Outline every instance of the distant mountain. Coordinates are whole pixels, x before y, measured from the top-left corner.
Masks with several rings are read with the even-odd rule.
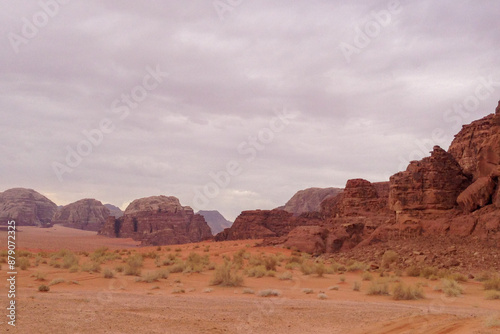
[[[57,205],[47,198],[39,193],[31,189],[19,188],[12,188],[0,194],[0,225],[6,225],[9,220],[15,220],[17,226],[37,226],[44,227],[52,225],[52,219],[57,210]]]
[[[319,212],[321,202],[330,197],[334,197],[341,193],[342,193],[343,189],[337,188],[310,188],[298,191],[284,206],[277,208],[282,209],[293,214],[295,216],[299,215],[306,212]]]
[[[104,204],[105,207],[110,211],[110,215],[116,217],[114,218],[119,218],[123,216],[124,213],[123,212],[121,209],[113,205],[109,204]]]
[[[226,228],[230,228],[231,227],[233,223],[232,222],[227,220],[224,216],[217,211],[215,210],[202,210],[197,212],[199,214],[203,216],[210,227],[214,235],[221,232]]]
[[[58,210],[53,219],[53,224],[60,224],[67,227],[93,231],[99,231],[103,226],[110,213],[109,209],[104,206],[101,202],[94,199],[83,199],[67,205]]]

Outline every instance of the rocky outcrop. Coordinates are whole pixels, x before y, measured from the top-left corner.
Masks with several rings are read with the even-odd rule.
[[[84,199],[62,207],[55,215],[53,221],[54,224],[60,224],[67,227],[85,230],[98,231],[102,228],[107,219],[110,215],[110,211],[101,202],[94,199]]]
[[[57,210],[57,205],[41,194],[31,189],[17,188],[10,189],[0,194],[0,225],[6,225],[9,220],[15,220],[17,226],[35,226],[46,227],[51,226],[53,217]]]
[[[343,189],[337,188],[310,188],[298,191],[285,205],[282,209],[293,214],[294,216],[298,216],[303,213],[310,212],[319,212],[321,209],[321,204],[325,199],[337,196],[338,194],[342,193]]]
[[[143,245],[157,245],[178,244],[198,242],[212,237],[210,229],[203,216],[194,213],[190,207],[182,206],[177,198],[164,196],[154,196],[133,201],[126,209],[123,216],[117,219],[113,217],[109,218],[99,233],[111,237],[128,237],[141,241]]]
[[[496,183],[494,179],[490,177],[480,177],[472,184],[459,195],[457,199],[457,202],[462,209],[468,212],[471,212],[477,209],[485,206],[491,203],[492,196],[493,196],[496,185]]]
[[[460,166],[455,160],[451,154],[446,152],[438,146],[435,146],[430,156],[419,161],[412,161],[405,172],[400,172],[392,176],[390,180],[389,207],[395,211],[422,210],[448,210],[455,207],[457,198],[462,191],[470,185],[470,181],[464,174]]]
[[[202,215],[207,223],[210,227],[212,232],[214,235],[221,232],[225,229],[231,227],[233,223],[232,222],[227,220],[221,213],[215,210],[201,210],[196,213]]]
[[[110,204],[104,204],[105,207],[110,211],[110,215],[116,217],[114,218],[119,218],[123,216],[123,212],[120,208]]]
[[[448,151],[452,155],[462,168],[464,173],[471,176],[475,181],[479,178],[488,176],[497,169],[500,164],[500,101],[495,114],[491,114],[468,125],[464,125],[461,130],[455,137]]]
[[[318,225],[321,221],[318,214],[306,214],[296,217],[291,213],[284,210],[275,209],[273,210],[259,210],[243,211],[236,219],[231,228],[225,230],[214,237],[216,241],[248,239],[259,239],[273,237],[280,237],[286,235],[293,229],[298,226],[311,225]]]

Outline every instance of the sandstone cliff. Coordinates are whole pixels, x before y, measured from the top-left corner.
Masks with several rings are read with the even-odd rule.
[[[6,225],[9,220],[15,220],[18,226],[35,226],[46,227],[51,225],[53,217],[57,210],[57,205],[44,196],[33,190],[21,188],[12,188],[0,194],[0,225]]]
[[[93,231],[99,231],[103,226],[108,217],[110,216],[110,211],[101,202],[94,199],[83,199],[65,206],[58,210],[53,219],[53,224],[60,224],[67,227]]]
[[[143,245],[156,245],[179,244],[194,242],[198,242],[212,237],[210,228],[202,216],[194,213],[190,207],[182,206],[177,198],[164,196],[155,196],[136,200],[129,205],[121,218],[109,217],[100,232],[100,234],[112,237],[128,237],[141,241]]]

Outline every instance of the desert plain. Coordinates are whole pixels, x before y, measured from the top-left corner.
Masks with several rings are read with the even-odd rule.
[[[378,261],[362,262],[343,257],[341,261],[329,256],[316,257],[290,249],[258,245],[262,240],[250,240],[215,242],[209,241],[190,244],[155,247],[141,247],[131,239],[116,239],[100,236],[95,232],[77,230],[56,225],[50,228],[18,227],[17,239],[18,246],[17,309],[16,327],[7,326],[5,315],[0,324],[1,331],[8,333],[307,333],[500,333],[500,301],[497,271],[493,268],[476,272],[460,272],[449,269],[416,266],[402,269],[398,265],[400,254],[386,250]],[[8,304],[5,288],[0,297],[1,305]],[[0,254],[4,274],[6,267],[4,253]],[[7,240],[7,231],[1,231],[0,240]],[[214,280],[218,273],[220,281]]]

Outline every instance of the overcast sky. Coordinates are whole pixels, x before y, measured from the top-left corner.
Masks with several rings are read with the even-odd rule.
[[[373,182],[388,180],[391,175],[405,168],[409,160],[422,158],[436,143],[446,149],[462,125],[493,112],[500,97],[500,46],[499,1],[401,1],[399,5],[386,1],[195,0],[191,1],[73,0],[31,0],[3,1],[0,13],[0,191],[15,187],[34,188],[60,205],[89,197],[124,208],[133,199],[160,194],[177,196],[183,204],[199,209],[217,209],[231,221],[243,210],[273,208],[282,205],[298,190],[310,187],[343,187],[349,178],[363,178]],[[218,174],[219,186],[212,180]]]

